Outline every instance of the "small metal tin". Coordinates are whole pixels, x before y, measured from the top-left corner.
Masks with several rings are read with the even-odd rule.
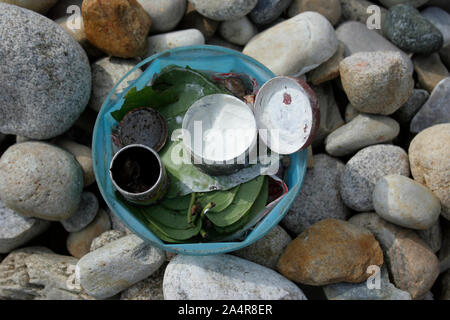
[[[320,113],[317,99],[313,91],[306,83],[299,79],[291,77],[280,76],[271,79],[262,86],[255,98],[254,111],[260,137],[265,144],[274,152],[284,155],[291,154],[303,149],[311,144],[320,123]]]
[[[168,136],[168,131],[166,122],[162,115],[157,110],[150,108],[137,108],[127,113],[118,126],[118,136],[121,147],[133,144],[140,144],[148,146],[157,152],[161,150],[165,144]]]
[[[148,146],[140,144],[133,144],[120,149],[113,157],[110,164],[109,174],[114,187],[125,199],[132,203],[140,205],[148,205],[156,203],[164,197],[169,187],[169,181],[167,173],[158,153]]]
[[[257,131],[256,122],[252,111],[246,103],[233,96],[225,94],[215,94],[201,98],[192,105],[187,112],[183,120],[183,142],[185,147],[190,154],[193,164],[208,174],[216,176],[221,175],[228,175],[236,172],[248,165],[248,156],[250,152],[256,146],[257,138]]]

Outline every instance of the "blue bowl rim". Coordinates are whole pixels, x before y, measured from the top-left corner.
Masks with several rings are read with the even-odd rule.
[[[248,246],[262,238],[278,224],[287,213],[293,201],[298,194],[303,183],[306,171],[306,166],[308,154],[306,149],[298,152],[291,156],[291,160],[300,161],[301,165],[298,179],[285,197],[272,210],[260,223],[268,218],[273,212],[282,205],[283,200],[291,193],[292,200],[287,206],[277,211],[284,211],[271,220],[271,226],[256,236],[250,242],[247,238],[239,242],[221,242],[215,243],[215,250],[209,250],[200,249],[200,247],[206,243],[181,244],[167,244],[162,241],[158,243],[146,238],[130,223],[120,214],[116,213],[107,193],[104,186],[100,183],[100,175],[96,164],[98,156],[97,151],[96,133],[99,129],[101,125],[101,120],[106,112],[106,106],[108,105],[120,84],[128,78],[128,76],[141,67],[169,54],[185,51],[198,50],[210,50],[232,55],[244,60],[249,63],[254,65],[275,77],[275,74],[262,64],[254,59],[235,50],[218,46],[210,45],[195,45],[169,49],[151,56],[141,61],[132,69],[120,79],[112,89],[102,105],[101,109],[98,113],[93,132],[92,148],[93,166],[94,172],[100,192],[111,212],[135,234],[145,241],[163,250],[179,254],[200,256],[222,254],[238,250]],[[130,90],[134,85],[130,85],[125,90]]]

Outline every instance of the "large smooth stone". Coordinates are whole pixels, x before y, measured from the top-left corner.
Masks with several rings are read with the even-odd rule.
[[[407,52],[427,54],[439,51],[443,45],[443,35],[433,24],[419,14],[421,13],[418,10],[411,6],[400,4],[389,9],[388,13],[382,27],[383,33],[390,41],[403,50]]]
[[[51,138],[61,134],[66,131],[74,124],[85,108],[89,99],[91,88],[91,75],[88,59],[85,52],[77,42],[65,31],[54,22],[37,13],[11,5],[0,3],[0,29],[2,33],[0,52],[2,59],[0,66],[0,132],[8,134],[22,135],[30,138],[42,140]]]
[[[398,52],[362,52],[356,53],[344,59],[340,64],[340,73],[342,85],[347,96],[352,105],[359,111],[374,114],[390,115],[396,111],[407,101],[413,90],[414,86],[414,81],[408,70],[408,66],[401,56]]]
[[[256,35],[244,48],[243,53],[252,57],[262,63],[277,75],[301,75],[315,68],[332,57],[337,50],[338,44],[335,31],[330,23],[326,18],[319,14],[314,12],[305,12],[278,24]]]
[[[286,247],[292,240],[288,233],[281,227],[277,225],[266,235],[262,238],[251,245],[239,250],[233,252],[233,254],[242,258],[272,269],[276,269],[277,262]]]
[[[328,154],[338,157],[351,154],[367,146],[387,142],[397,137],[400,131],[400,126],[395,120],[389,117],[385,116],[365,114],[360,114],[348,123],[332,132],[325,140],[325,147]]]
[[[258,2],[254,9],[248,15],[251,20],[257,25],[265,25],[275,21],[290,4],[292,0],[258,0]]]
[[[417,135],[412,141],[409,148],[409,157],[412,175],[416,181],[428,187],[441,202],[442,210],[441,214],[450,221],[450,124],[440,124],[426,129]]]
[[[438,124],[446,123],[450,123],[450,106],[448,102],[450,101],[450,77],[448,77],[439,82],[433,90],[428,100],[418,112],[412,120],[410,126],[410,131],[414,133],[418,133],[425,129]]]
[[[107,57],[97,61],[92,64],[92,94],[88,106],[93,110],[99,112],[103,104],[113,88],[122,78],[124,76],[133,69],[138,62],[137,60],[129,59],[123,59],[111,57]],[[136,80],[142,75],[142,71],[138,68],[126,78],[116,89],[116,93],[120,93],[129,86],[129,82]]]
[[[233,20],[241,18],[249,13],[257,4],[259,0],[229,0],[225,1],[221,0],[188,0],[193,4],[195,8],[198,12],[206,17],[214,20],[221,21]]]
[[[390,222],[403,227],[420,230],[424,230],[432,227],[438,221],[441,210],[441,206],[438,198],[427,188],[421,184],[409,178],[399,175],[386,175],[377,181],[373,194],[373,203],[375,210],[381,217]]]
[[[203,35],[199,30],[195,29],[186,29],[188,30],[175,31],[167,33],[155,35],[148,38],[147,43],[148,43],[146,55],[145,53],[144,57],[146,58],[151,56],[157,53],[170,49],[186,46],[197,45],[201,45],[205,43],[205,39]]]
[[[28,242],[28,241],[42,233],[50,226],[49,222],[39,219],[29,218],[23,217],[7,207],[0,201],[0,253],[7,253]]]
[[[73,257],[54,254],[51,250],[41,247],[28,247],[11,252],[0,264],[0,299],[15,300],[82,300],[87,299],[92,300],[93,298],[86,294],[75,280],[75,272],[77,260]]]
[[[302,187],[298,195],[294,201],[288,213],[282,221],[282,225],[291,232],[298,235],[319,221],[330,218],[341,219],[346,220],[350,213],[340,196],[339,189],[340,177],[344,168],[344,164],[339,160],[331,157],[325,154],[319,154],[314,156],[314,166],[307,170]]]
[[[375,185],[379,179],[386,175],[393,174],[397,174],[409,176],[409,164],[408,155],[402,148],[391,145],[375,145],[364,148],[354,155],[347,163],[341,176],[340,189],[340,194],[346,205],[352,209],[360,212],[373,210],[372,195]]]
[[[177,255],[167,266],[163,282],[164,299],[169,300],[290,300],[306,300],[305,295],[296,285],[276,272],[272,270],[249,261],[229,255],[219,255],[198,257],[183,255]]]
[[[22,7],[23,8],[35,11],[36,12],[43,14],[45,13],[53,6],[59,1],[57,0],[0,0],[0,2],[6,3]]]
[[[226,40],[234,44],[243,46],[247,44],[250,39],[258,33],[257,29],[251,22],[247,17],[242,17],[242,18],[235,20],[226,21],[221,23],[219,29],[220,35]]]
[[[336,33],[339,40],[345,44],[345,55],[349,56],[355,53],[362,52],[391,51],[396,51],[400,53],[407,64],[410,72],[412,74],[414,70],[412,61],[408,55],[385,38],[373,30],[368,29],[366,25],[362,23],[354,21],[350,21],[342,24],[336,29]]]
[[[407,292],[396,288],[390,281],[388,272],[386,267],[384,264],[378,274],[372,276],[375,281],[379,276],[380,282],[380,288],[369,288],[368,283],[372,284],[372,281],[363,282],[359,284],[340,283],[328,285],[323,288],[326,296],[329,300],[411,300],[411,295]]]
[[[73,156],[67,152],[50,144],[39,142],[25,142],[11,146],[3,155],[0,160],[0,199],[7,206],[23,216],[40,218],[45,220],[60,221],[70,218],[77,210],[80,202],[83,185],[83,171]]]
[[[328,19],[332,25],[336,25],[339,21],[341,17],[341,4],[339,0],[293,0],[287,12],[288,17],[292,17],[300,13],[308,11],[312,11],[320,13]]]
[[[186,0],[173,0],[169,1],[165,0],[137,0],[139,3],[149,15],[152,23],[151,24],[150,33],[156,33],[165,32],[173,30],[181,20],[185,12],[186,8]]]
[[[433,252],[419,236],[414,231],[398,227],[384,220],[375,213],[364,213],[352,217],[348,222],[369,229],[374,235],[381,245],[391,278],[396,287],[402,290],[410,293],[413,299],[420,299],[430,290],[439,274],[439,261]]]
[[[77,264],[78,272],[78,276],[81,286],[89,294],[100,299],[111,297],[138,282],[148,277],[160,268],[165,260],[164,252],[160,249],[151,246],[135,235],[130,235],[112,242],[98,249],[87,254],[80,259]]]
[[[278,262],[278,271],[289,279],[304,284],[318,286],[341,282],[358,283],[364,281],[371,275],[367,273],[367,268],[372,265],[381,266],[383,262],[383,254],[379,245],[372,234],[367,229],[355,226],[343,220],[327,219],[319,222],[309,228],[289,244]]]

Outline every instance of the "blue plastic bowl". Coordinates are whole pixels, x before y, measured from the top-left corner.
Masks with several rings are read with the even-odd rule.
[[[112,156],[111,129],[116,121],[111,117],[110,112],[119,109],[123,103],[123,97],[134,85],[139,90],[150,83],[155,73],[159,73],[161,69],[169,65],[189,66],[195,69],[208,70],[221,73],[231,72],[246,73],[256,79],[259,86],[275,76],[269,69],[253,59],[234,50],[216,46],[202,45],[176,48],[152,56],[143,61],[120,80],[112,90],[103,105],[98,115],[93,134],[93,160],[94,170],[98,185],[103,197],[113,213],[122,220],[127,227],[144,240],[164,250],[176,253],[190,255],[208,255],[219,254],[234,251],[250,245],[261,238],[280,222],[289,209],[300,189],[305,175],[307,162],[307,150],[291,155],[291,165],[287,174],[288,193],[277,205],[248,235],[244,241],[237,242],[178,244],[167,244],[162,241],[148,229],[116,199],[112,183],[108,173],[109,166]],[[137,80],[130,82],[128,88],[120,93],[116,92],[117,87],[135,70],[148,64],[146,70]],[[117,98],[112,99],[115,93]]]

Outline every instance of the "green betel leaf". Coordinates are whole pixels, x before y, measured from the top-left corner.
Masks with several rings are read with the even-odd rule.
[[[262,188],[264,181],[265,176],[259,176],[259,177],[241,185],[231,205],[221,212],[208,212],[206,215],[209,220],[215,225],[219,227],[225,227],[231,225],[239,220],[250,210],[258,196]]]
[[[190,194],[185,196],[179,197],[168,199],[170,198],[165,198],[161,203],[161,205],[168,209],[178,211],[187,210],[189,206],[191,198]]]
[[[126,114],[136,108],[143,107],[151,107],[158,110],[170,104],[175,103],[178,99],[178,92],[176,87],[170,87],[162,91],[156,91],[151,87],[146,87],[141,90],[137,91],[136,87],[134,87],[126,94],[124,103],[120,109],[111,113],[112,117],[119,122],[123,119]]]
[[[182,230],[173,228],[163,225],[159,223],[147,216],[145,216],[146,220],[150,224],[156,229],[163,234],[168,238],[176,240],[187,240],[199,234],[201,230],[202,226],[202,220],[197,218],[197,222],[195,226],[191,228]]]
[[[219,227],[215,226],[216,231],[221,234],[231,234],[236,232],[246,227],[246,225],[256,217],[265,208],[268,199],[269,181],[267,177],[265,177],[263,186],[256,200],[250,210],[239,220],[233,224],[226,227]]]
[[[177,229],[184,230],[192,228],[192,225],[188,224],[187,219],[187,210],[183,212],[179,212],[172,210],[166,208],[160,205],[153,205],[155,206],[146,207],[141,209],[142,214],[146,217],[159,224],[172,228]]]
[[[230,205],[231,205],[240,187],[239,185],[229,190],[223,191],[214,191],[202,194],[198,196],[198,200],[201,206],[204,207],[211,203],[213,204],[213,208],[208,211],[213,212],[220,212],[226,209]]]

